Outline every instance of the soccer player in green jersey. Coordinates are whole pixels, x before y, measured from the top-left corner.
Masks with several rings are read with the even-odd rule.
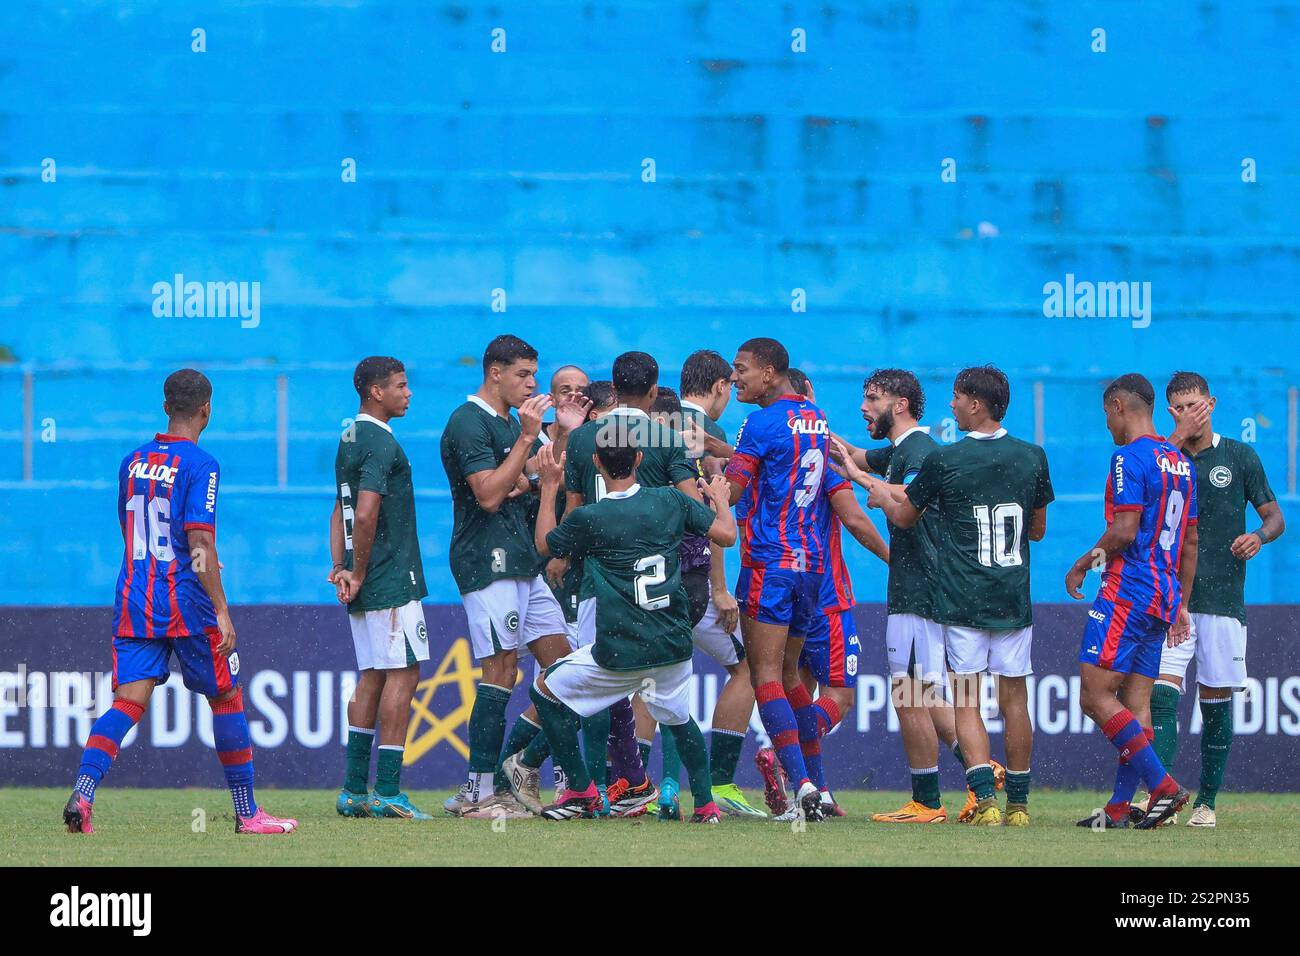
[[[1044,449],[1009,435],[1000,423],[1010,402],[1009,384],[1001,370],[988,366],[964,369],[955,379],[951,407],[958,426],[968,436],[927,456],[903,496],[897,497],[889,483],[869,477],[869,505],[882,508],[894,527],[912,528],[928,508],[935,508],[940,519],[935,569],[934,619],[944,626],[945,649],[951,670],[957,736],[966,761],[968,786],[976,793],[977,805],[970,822],[975,825],[1000,826],[1004,820],[995,798],[995,774],[991,764],[989,739],[980,711],[980,680],[986,670],[996,678],[1000,709],[1005,721],[1007,825],[1027,826],[1032,738],[1025,678],[1031,673],[1032,609],[1030,597],[1029,542],[1043,539],[1046,528],[1046,507],[1054,498]]]
[[[892,697],[911,774],[912,799],[900,810],[872,815],[875,822],[932,823],[947,821],[939,787],[939,743],[944,743],[966,770],[957,736],[953,709],[944,692],[948,683],[942,625],[935,620],[934,576],[939,536],[939,513],[932,508],[910,529],[889,523],[890,565],[887,588],[886,646],[891,678]],[[861,411],[872,439],[889,439],[883,448],[861,449],[840,441],[846,476],[865,487],[867,472],[882,476],[896,499],[902,499],[926,459],[940,447],[920,422],[926,399],[916,374],[902,369],[877,369],[865,380]],[[968,789],[967,805],[957,820],[969,819],[976,807],[974,792]],[[997,778],[1006,773],[999,763],[990,759]]]
[[[1234,735],[1232,694],[1246,685],[1247,624],[1244,597],[1246,563],[1284,532],[1284,517],[1254,448],[1214,432],[1210,417],[1217,403],[1204,377],[1194,372],[1176,372],[1167,386],[1166,395],[1176,428],[1169,440],[1190,457],[1196,472],[1199,515],[1197,561],[1190,607],[1192,626],[1188,641],[1162,650],[1160,673],[1152,692],[1151,707],[1156,751],[1165,767],[1172,767],[1178,746],[1177,710],[1189,663],[1195,657],[1200,711],[1203,723],[1201,739],[1201,778],[1189,825],[1211,828],[1217,824],[1215,804]],[[1253,507],[1262,523],[1254,532],[1246,532],[1247,503]]]
[[[718,475],[706,486],[709,508],[673,487],[641,487],[636,471],[644,459],[638,440],[647,434],[618,421],[604,422],[591,459],[602,479],[603,493],[596,502],[567,511],[561,525],[554,526],[554,502],[563,472],[551,446],[541,451],[542,505],[536,530],[536,545],[543,554],[585,556],[585,582],[595,604],[595,640],[552,666],[534,683],[531,694],[553,749],[570,778],[570,789],[541,815],[548,820],[563,820],[592,815],[600,807],[600,796],[579,754],[573,715],[590,716],[638,692],[655,719],[670,729],[687,769],[695,805],[691,822],[716,823],[722,818],[711,793],[707,753],[701,733],[689,713],[692,647],[690,615],[680,573],[679,549],[685,532],[704,536],[724,547],[734,544],[736,532],[726,480]]]
[[[451,492],[455,517],[448,559],[465,608],[472,651],[483,672],[469,722],[470,754],[466,784],[443,805],[448,814],[499,817],[530,815],[496,779],[505,735],[505,712],[516,677],[518,653],[527,649],[545,667],[570,651],[562,609],[540,574],[543,561],[533,544],[528,496],[517,494],[528,457],[541,428],[542,417],[552,404],[549,394],[536,394],[537,351],[518,337],[503,334],[490,341],[483,358],[484,379],[479,389],[451,414],[441,439],[441,456]],[[585,418],[585,404],[571,401],[557,407],[555,443],[561,453],[572,429]]]
[[[711,721],[710,765],[714,795],[722,811],[732,815],[762,818],[767,814],[750,803],[733,780],[756,700],[741,642],[736,636],[739,620],[739,606],[727,583],[724,548],[711,549],[708,607],[693,631],[696,646],[724,667],[728,676],[717,697]],[[720,353],[704,348],[690,354],[683,365],[680,378],[682,420],[684,435],[694,425],[713,440],[726,444],[727,434],[717,423],[730,401],[732,366]],[[702,478],[722,473],[724,460],[703,448],[692,450],[688,441],[688,458],[696,464]]]
[[[419,679],[419,663],[430,658],[421,600],[427,595],[418,541],[411,465],[392,432],[391,420],[406,415],[411,395],[403,364],[391,357],[368,357],[357,365],[353,381],[361,401],[360,411],[340,441],[336,457],[336,500],[329,527],[333,567],[330,577],[339,601],[347,605],[360,677],[348,707],[347,773],[335,807],[341,815],[429,819],[399,789],[411,701]],[[367,796],[371,753],[378,723],[379,749],[374,792]]]

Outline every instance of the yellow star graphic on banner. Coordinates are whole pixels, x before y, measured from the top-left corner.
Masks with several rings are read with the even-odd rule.
[[[412,715],[408,727],[403,764],[409,767],[443,741],[448,742],[462,757],[468,759],[470,751],[468,742],[457,733],[462,726],[467,726],[474,705],[477,684],[481,677],[481,669],[475,666],[468,639],[458,638],[452,643],[433,676],[421,681],[417,686],[411,705]],[[440,717],[433,712],[433,699],[440,687],[455,685],[460,691],[460,700],[455,708]],[[516,681],[522,678],[522,672],[517,672]]]

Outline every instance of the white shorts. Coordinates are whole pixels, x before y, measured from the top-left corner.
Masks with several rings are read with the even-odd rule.
[[[1195,658],[1198,683],[1213,688],[1242,688],[1246,686],[1247,673],[1245,661],[1247,641],[1247,627],[1233,617],[1195,613],[1191,615],[1192,624],[1190,638],[1172,649],[1166,643],[1162,650],[1159,671],[1161,675],[1176,676],[1185,682],[1189,664]]]
[[[944,641],[948,662],[953,674],[960,675],[988,672],[996,676],[1023,677],[1032,674],[1031,652],[1032,626],[1018,629],[1002,630],[990,630],[944,625]]]
[[[690,718],[692,662],[688,660],[679,663],[631,671],[614,671],[603,668],[593,660],[592,647],[588,644],[552,665],[545,677],[545,683],[554,697],[583,717],[590,717],[634,693],[639,693],[649,713],[658,723],[670,726],[685,724]]]
[[[470,640],[475,659],[482,660],[504,650],[526,650],[528,645],[545,636],[567,634],[566,625],[560,604],[541,576],[531,578],[507,578],[494,581],[484,588],[462,595],[462,601],[467,615]]]
[[[429,661],[429,644],[421,603],[416,599],[401,607],[350,613],[349,617],[357,662],[359,670],[377,669],[381,670],[406,668],[411,662]]]
[[[725,667],[730,667],[739,663],[740,657],[739,645],[733,635],[723,630],[719,622],[719,616],[711,592],[708,604],[703,616],[693,630],[693,642],[696,647]]]
[[[909,676],[926,682],[946,684],[946,670],[944,626],[934,621],[912,613],[892,613],[887,615],[886,628],[887,655],[891,677]]]

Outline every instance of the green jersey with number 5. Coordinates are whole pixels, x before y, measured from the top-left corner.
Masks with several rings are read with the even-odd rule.
[[[586,580],[596,600],[596,636],[592,654],[598,665],[609,670],[638,670],[690,660],[693,650],[692,627],[686,593],[681,581],[679,551],[683,534],[706,535],[714,519],[714,511],[674,488],[644,488],[635,484],[626,491],[607,493],[597,502],[572,510],[547,537],[548,548],[555,557],[583,557]]]
[[[336,456],[336,495],[342,512],[345,541],[345,566],[352,570],[354,556],[352,539],[357,501],[361,491],[373,491],[381,496],[375,534],[363,584],[348,612],[391,609],[427,596],[418,540],[411,466],[406,455],[393,436],[390,426],[368,415],[360,414],[351,429],[341,438]]]
[[[1031,625],[1029,523],[1035,510],[1046,507],[1054,498],[1044,449],[1011,436],[1001,429],[992,435],[973,433],[952,445],[943,447],[928,455],[905,493],[916,509],[937,509],[939,520],[935,576],[935,620],[944,624],[988,630],[1017,629]]]
[[[499,467],[521,436],[521,426],[513,414],[503,417],[475,395],[471,397],[452,414],[443,432],[440,449],[452,496],[454,523],[448,551],[451,570],[461,595],[479,590],[498,579],[537,576],[543,563],[536,549],[530,517],[529,494],[505,499],[494,513],[481,508],[467,479],[473,474]]]

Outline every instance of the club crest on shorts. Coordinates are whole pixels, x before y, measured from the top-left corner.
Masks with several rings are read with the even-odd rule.
[[[427,642],[427,630],[425,622],[421,621],[417,625],[417,639],[422,642]]]
[[[506,616],[504,622],[507,630],[513,633],[518,630],[519,624],[519,615],[517,611],[510,611]]]
[[[228,668],[231,675],[233,676],[238,674],[240,666],[238,654],[237,652],[232,652],[228,658]]]
[[[1209,477],[1211,483],[1217,488],[1223,488],[1228,486],[1232,480],[1232,473],[1230,468],[1223,465],[1219,465],[1210,470]]]

